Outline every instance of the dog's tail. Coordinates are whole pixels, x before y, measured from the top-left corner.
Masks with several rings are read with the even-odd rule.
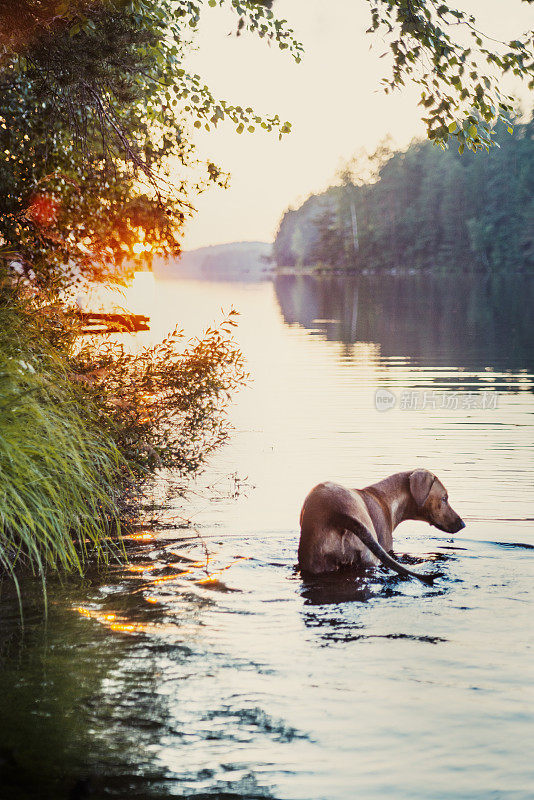
[[[391,557],[388,553],[371,534],[367,527],[354,518],[338,511],[335,515],[335,522],[354,533],[371,552],[386,566],[402,575],[415,577],[427,585],[432,585],[434,580],[439,575],[433,575],[418,573],[408,569]]]

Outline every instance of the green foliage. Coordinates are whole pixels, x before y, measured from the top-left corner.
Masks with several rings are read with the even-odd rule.
[[[474,16],[440,0],[369,0],[372,7],[370,33],[379,34],[388,42],[392,67],[391,76],[383,81],[386,92],[399,88],[409,79],[421,87],[420,104],[424,109],[428,138],[444,148],[450,138],[456,141],[460,154],[467,148],[474,151],[491,148],[494,124],[499,120],[512,127],[511,119],[515,108],[514,99],[501,90],[502,75],[510,73],[528,82],[530,88],[534,88],[534,31],[529,31],[510,42],[499,42],[480,31]],[[534,0],[523,0],[531,5]]]
[[[342,266],[346,261],[346,247],[349,243],[349,237],[346,236],[344,226],[339,224],[339,209],[333,205],[327,207],[323,212],[318,214],[314,221],[314,237],[315,243],[313,249],[313,262],[318,264],[327,266],[331,265],[338,266]],[[332,261],[333,253],[336,260],[334,265]]]
[[[70,337],[65,327],[58,328],[58,319],[53,308],[38,310],[30,297],[23,298],[4,277],[0,286],[0,368],[1,380],[0,403],[0,569],[12,573],[21,564],[28,564],[43,577],[46,567],[81,570],[89,554],[105,560],[117,549],[108,536],[118,528],[116,508],[120,478],[127,467],[115,443],[100,429],[96,416],[87,404],[82,402],[67,373],[65,348]]]
[[[440,152],[427,143],[413,143],[406,152],[379,152],[376,174],[372,181],[362,185],[348,184],[331,188],[323,195],[309,198],[300,209],[288,213],[283,217],[274,245],[275,259],[279,266],[310,265],[318,264],[351,269],[416,268],[453,272],[480,269],[500,272],[533,268],[534,264],[534,119],[528,123],[516,126],[513,138],[502,128],[498,133],[503,145],[486,153],[460,155],[453,151]],[[359,248],[354,254],[350,207],[353,202],[358,222]]]

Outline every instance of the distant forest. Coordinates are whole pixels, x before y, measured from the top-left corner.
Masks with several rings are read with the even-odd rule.
[[[357,180],[358,169],[346,170],[341,185],[331,187],[322,195],[312,195],[298,210],[288,210],[282,218],[273,248],[274,260],[278,267],[322,266],[350,270],[409,269],[449,272],[471,271],[504,272],[534,269],[534,115],[529,123],[516,125],[512,136],[504,127],[497,131],[496,140],[500,145],[486,152],[460,154],[454,149],[443,151],[426,142],[415,142],[404,152],[392,152],[383,146],[368,162],[367,174]]]

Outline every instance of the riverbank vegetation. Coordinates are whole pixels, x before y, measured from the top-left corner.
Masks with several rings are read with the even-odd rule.
[[[76,324],[61,306],[4,278],[0,285],[0,470],[1,486],[0,570],[12,575],[23,566],[43,576],[48,568],[82,569],[89,556],[105,562],[122,552],[117,540],[121,525],[137,510],[144,484],[157,469],[171,469],[181,477],[200,469],[211,451],[225,441],[229,431],[225,408],[232,393],[247,380],[242,355],[230,336],[236,312],[230,313],[217,329],[211,329],[202,337],[187,342],[178,329],[157,345],[130,354],[117,341],[103,346],[90,342],[80,348]]]
[[[385,144],[371,157],[361,157],[341,175],[340,184],[319,195],[310,197],[299,209],[285,212],[274,245],[274,258],[279,267],[299,268],[313,266],[350,270],[410,269],[457,273],[473,271],[504,272],[534,269],[534,117],[528,122],[516,125],[512,136],[502,124],[494,140],[501,146],[476,155],[451,149],[442,152],[426,142],[415,142],[404,152],[394,152]]]
[[[0,368],[2,392],[0,407],[0,461],[1,491],[0,569],[12,574],[21,565],[32,565],[42,576],[47,567],[80,568],[89,552],[106,559],[113,548],[109,535],[117,528],[118,488],[127,466],[115,442],[101,430],[94,410],[84,401],[68,373],[68,343],[67,326],[60,324],[53,309],[38,308],[28,299],[23,299],[6,280],[0,286]]]
[[[1,433],[0,566],[12,572],[23,561],[42,574],[47,566],[81,568],[89,552],[109,553],[109,533],[118,527],[121,494],[164,467],[185,475],[197,469],[226,435],[225,407],[231,393],[246,380],[242,357],[232,337],[233,315],[201,338],[187,343],[178,330],[161,344],[131,355],[116,345],[81,347],[74,316],[66,298],[74,287],[83,288],[86,281],[123,282],[141,261],[148,267],[154,256],[177,256],[184,222],[194,211],[194,196],[211,184],[225,186],[228,178],[217,164],[198,160],[194,146],[194,129],[211,129],[226,121],[240,134],[260,128],[283,135],[291,128],[275,114],[263,115],[214,96],[198,75],[187,72],[185,57],[199,23],[201,12],[221,4],[235,13],[231,34],[254,33],[301,59],[302,48],[285,22],[274,15],[271,0],[72,0],[18,0],[0,7],[0,245],[2,249],[0,287],[2,389],[0,401]],[[372,3],[370,32],[389,38],[391,76],[384,82],[387,91],[414,79],[419,85],[430,139],[444,148],[452,140],[461,149],[490,149],[494,122],[508,119],[512,106],[494,78],[509,70],[527,79],[532,73],[529,36],[504,45],[497,56],[475,30],[471,17],[432,0]],[[478,67],[469,63],[471,49],[451,38],[459,23],[464,24],[479,55]],[[414,72],[431,57],[433,68]]]

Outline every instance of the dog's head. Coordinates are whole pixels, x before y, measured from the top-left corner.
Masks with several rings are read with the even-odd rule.
[[[447,533],[456,533],[465,527],[465,524],[458,514],[453,510],[448,501],[448,492],[436,476],[424,469],[416,469],[409,476],[410,491],[417,508],[419,518],[425,520],[430,524]]]

